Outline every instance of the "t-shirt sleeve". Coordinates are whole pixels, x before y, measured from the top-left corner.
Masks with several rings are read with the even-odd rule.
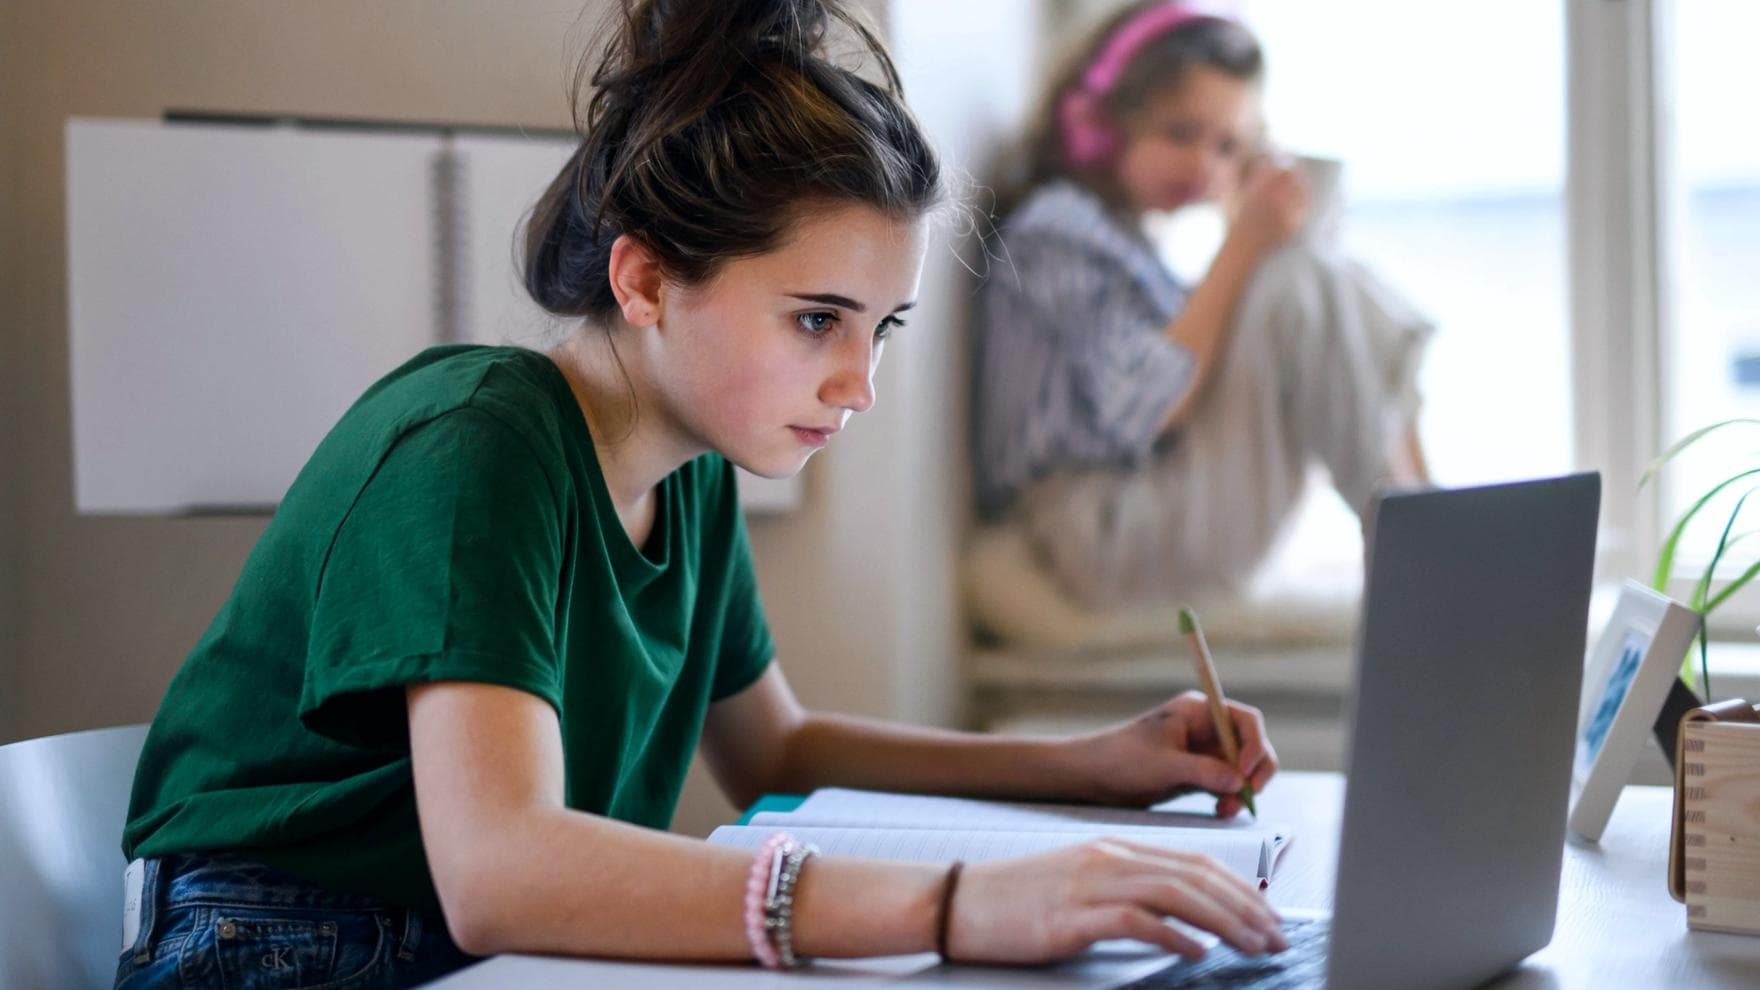
[[[1176,311],[1156,302],[1144,288],[1133,281],[1125,260],[1090,245],[1052,236],[1023,236],[1009,243],[1019,277],[1004,275],[1006,290],[1018,296],[1017,311],[1030,314],[1040,332],[1052,338],[1054,360],[1062,367],[1046,370],[1054,376],[1066,376],[1069,397],[1065,458],[1086,464],[1139,455],[1155,441],[1163,418],[1190,386],[1193,369],[1190,352],[1168,340],[1163,330]]]
[[[447,679],[491,683],[524,690],[559,707],[561,666],[556,644],[556,610],[562,566],[564,520],[557,491],[528,443],[514,430],[486,413],[466,408],[449,412],[408,432],[393,445],[338,528],[320,572],[300,704],[300,719],[316,732],[347,742],[383,745],[408,733],[402,687]]]
[[[719,653],[711,691],[711,701],[718,701],[742,692],[761,676],[774,658],[775,650],[759,592],[749,539],[737,495],[737,482],[732,464],[723,461],[720,466],[720,494],[714,512],[720,524],[717,528],[725,535],[727,550],[726,566],[721,586],[720,602],[709,607],[719,608],[722,617]]]

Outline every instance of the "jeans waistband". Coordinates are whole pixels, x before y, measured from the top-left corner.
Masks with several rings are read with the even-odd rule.
[[[166,907],[215,902],[273,908],[340,910],[375,910],[398,911],[403,909],[372,896],[334,892],[313,882],[259,862],[238,855],[221,854],[174,854],[161,857],[159,876],[165,890],[163,903]]]
[[[329,911],[383,911],[398,940],[397,956],[412,959],[429,923],[419,911],[403,908],[369,896],[335,892],[271,866],[231,854],[173,854],[134,860],[130,867],[139,866],[143,877],[139,903],[139,929],[128,948],[142,964],[150,959],[156,928],[165,913],[177,907],[208,905],[244,906],[274,909]]]

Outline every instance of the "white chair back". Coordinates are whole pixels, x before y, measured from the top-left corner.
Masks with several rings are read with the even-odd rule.
[[[148,728],[144,724],[31,739],[0,747],[0,990],[52,987],[111,987],[120,953],[124,861],[119,847],[134,771]]]

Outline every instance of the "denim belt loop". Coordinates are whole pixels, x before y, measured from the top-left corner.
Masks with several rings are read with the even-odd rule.
[[[415,960],[421,937],[421,922],[419,913],[413,909],[404,909],[404,926],[397,953],[399,959],[407,963]]]
[[[151,961],[156,920],[165,896],[161,856],[143,859],[143,876],[140,906],[140,927],[133,947],[135,963],[143,965]]]

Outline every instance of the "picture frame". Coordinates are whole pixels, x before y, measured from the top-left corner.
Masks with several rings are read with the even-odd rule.
[[[1622,586],[1613,612],[1587,655],[1577,726],[1573,779],[1574,789],[1568,821],[1570,831],[1589,841],[1598,841],[1678,672],[1699,626],[1697,612],[1629,578]]]

